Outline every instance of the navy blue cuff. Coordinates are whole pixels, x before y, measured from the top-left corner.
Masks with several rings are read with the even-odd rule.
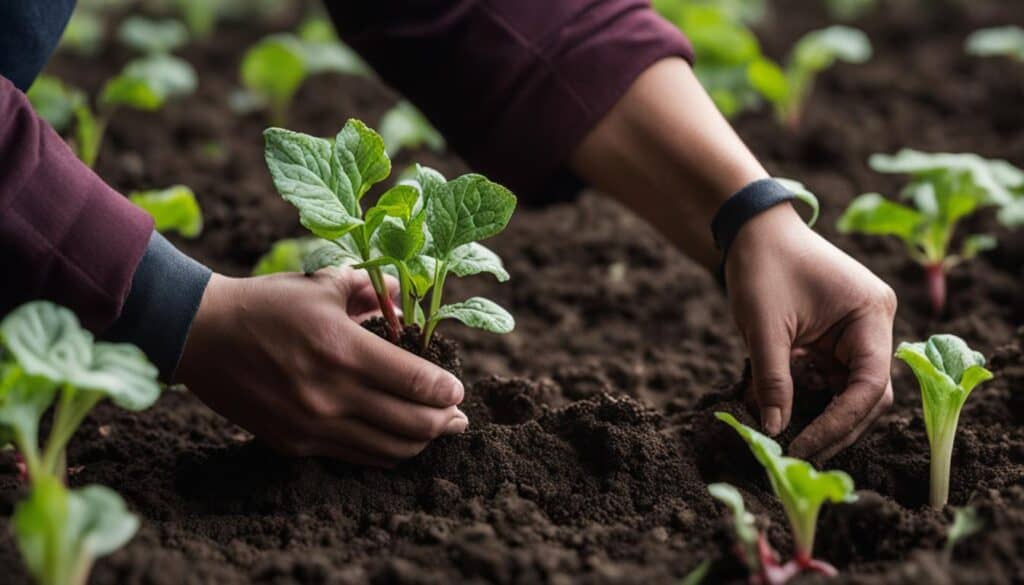
[[[765,178],[750,183],[728,198],[721,206],[712,221],[711,230],[716,246],[722,253],[722,259],[719,271],[720,282],[724,285],[724,270],[727,254],[735,238],[745,223],[762,212],[782,202],[793,200],[797,197],[789,190],[773,179]]]
[[[119,318],[102,336],[106,340],[136,344],[159,369],[161,381],[171,383],[192,323],[212,273],[209,269],[178,250],[160,234],[154,231],[133,278],[132,285]]]

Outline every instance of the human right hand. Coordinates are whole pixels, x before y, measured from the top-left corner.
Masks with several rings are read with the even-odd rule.
[[[461,382],[451,373],[394,345],[361,327],[359,322],[374,315],[378,301],[364,271],[328,269],[309,277],[293,273],[238,279],[215,274],[210,281],[189,334],[178,371],[178,382],[183,383],[208,406],[257,436],[282,453],[295,456],[327,456],[361,465],[391,466],[422,451],[429,441],[442,435],[460,433],[468,427],[468,418],[457,407],[465,395]]]

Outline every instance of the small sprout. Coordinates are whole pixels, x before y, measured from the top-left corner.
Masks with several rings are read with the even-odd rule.
[[[477,297],[450,305],[441,305],[444,282],[448,273],[464,276],[486,272],[503,281],[509,278],[498,256],[477,242],[503,230],[515,208],[516,198],[504,188],[479,175],[469,174],[450,181],[431,169],[417,166],[412,178],[384,191],[375,205],[364,211],[360,202],[371,187],[389,177],[392,167],[381,136],[357,120],[349,120],[333,141],[277,128],[265,130],[267,164],[279,193],[299,210],[301,224],[318,237],[335,245],[317,248],[302,260],[307,273],[328,266],[348,265],[368,270],[393,342],[398,339],[402,327],[382,281],[385,268],[399,279],[404,323],[422,326],[424,349],[428,344],[438,321],[451,317],[471,326],[502,333],[510,331],[515,323],[510,315],[491,301]],[[430,294],[429,312],[424,312],[420,303]]]
[[[65,29],[60,41],[59,47],[76,54],[83,56],[95,56],[101,48],[104,34],[104,23],[101,17],[92,11],[80,8],[74,11]]]
[[[82,585],[86,582],[94,560],[111,553],[125,545],[138,530],[139,520],[128,509],[118,493],[97,484],[69,491],[57,478],[45,477],[34,482],[28,498],[16,505],[12,519],[13,528],[22,556],[29,571],[40,585]]]
[[[869,159],[869,165],[878,172],[911,174],[912,180],[902,192],[902,198],[911,200],[912,205],[893,202],[876,193],[863,194],[853,200],[839,219],[837,226],[840,232],[895,236],[903,240],[912,259],[924,268],[933,312],[938,316],[943,311],[946,300],[946,274],[959,263],[995,246],[995,239],[988,235],[978,234],[967,237],[959,254],[950,255],[948,250],[958,221],[985,205],[1006,205],[1014,202],[1013,190],[1024,185],[1024,173],[1003,160],[987,160],[973,154],[931,154],[905,149],[893,156],[876,154]]]
[[[66,130],[73,121],[76,109],[85,103],[85,96],[83,92],[64,83],[56,77],[47,75],[40,75],[33,83],[26,94],[36,113],[50,124],[53,128],[59,132]]]
[[[163,54],[170,53],[186,45],[189,37],[188,31],[182,23],[174,19],[156,20],[136,15],[129,17],[122,22],[118,30],[118,38],[121,43],[143,54]]]
[[[701,585],[709,572],[711,565],[711,559],[706,559],[700,563],[685,576],[679,585]]]
[[[971,350],[963,340],[953,335],[941,334],[932,336],[925,342],[901,343],[894,356],[909,364],[920,385],[924,418],[931,452],[930,504],[940,509],[948,500],[951,461],[954,442],[961,410],[968,396],[977,385],[992,378],[993,374],[984,368],[985,358],[981,353]]]
[[[839,471],[818,472],[812,465],[799,459],[783,456],[781,448],[777,442],[737,421],[731,414],[716,411],[715,416],[733,428],[747,443],[755,457],[767,471],[772,488],[782,504],[793,534],[795,549],[795,558],[786,567],[796,568],[794,572],[811,571],[833,576],[838,573],[830,564],[812,558],[818,514],[824,502],[846,503],[856,501],[853,480],[846,473]]]
[[[816,76],[821,72],[833,66],[835,62],[864,63],[872,57],[872,47],[869,39],[861,30],[845,26],[835,25],[823,29],[810,32],[798,40],[789,57],[784,70],[768,59],[758,59],[749,65],[748,74],[750,82],[764,98],[773,104],[778,119],[794,129],[799,125],[805,103],[811,92]]]
[[[281,240],[274,243],[269,251],[259,258],[252,272],[252,276],[257,276],[285,272],[304,272],[304,267],[307,260],[313,253],[322,248],[330,249],[334,247],[319,238],[295,238]]]
[[[443,137],[431,124],[423,114],[410,103],[406,101],[401,101],[382,116],[380,124],[380,133],[384,140],[389,156],[394,156],[402,149],[416,149],[424,146],[436,152],[441,152],[445,147],[445,141]]]
[[[946,542],[944,548],[946,555],[951,555],[955,547],[960,541],[977,533],[984,527],[984,523],[973,506],[967,506],[956,509],[953,522],[948,529]]]
[[[965,49],[968,54],[987,57],[994,56],[1006,56],[1024,61],[1024,29],[1018,26],[1004,26],[977,30],[969,35],[965,43]]]
[[[761,535],[756,525],[755,517],[747,511],[741,494],[735,487],[727,483],[715,483],[709,485],[708,489],[712,496],[726,505],[730,510],[732,518],[734,531],[737,541],[737,554],[752,576],[762,573],[762,565],[759,552],[759,542]]]
[[[194,238],[199,236],[202,230],[203,222],[201,210],[193,192],[189,187],[178,185],[162,190],[136,191],[129,195],[129,199],[148,213],[154,218],[156,229],[162,233],[174,231],[187,238]]]
[[[207,39],[213,31],[220,16],[221,0],[176,0],[176,4],[181,17],[193,37],[200,39]]]

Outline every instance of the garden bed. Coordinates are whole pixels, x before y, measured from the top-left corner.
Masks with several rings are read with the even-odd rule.
[[[485,292],[516,315],[518,329],[505,337],[454,329],[447,333],[460,344],[471,427],[462,435],[438,439],[422,455],[390,472],[358,468],[326,460],[279,458],[185,392],[168,391],[154,408],[136,415],[102,405],[76,436],[68,453],[72,484],[103,483],[120,492],[144,522],[131,544],[96,564],[94,583],[227,583],[677,582],[704,559],[714,560],[708,582],[743,582],[744,573],[731,556],[729,526],[705,485],[725,479],[741,487],[756,515],[771,518],[770,539],[785,552],[790,546],[784,516],[746,447],[710,413],[725,408],[753,422],[735,399],[744,379],[744,348],[714,281],[610,200],[588,193],[575,202],[519,211],[494,244],[513,278],[502,288],[472,279],[451,284],[450,299]],[[837,235],[834,222],[851,197],[863,192],[895,193],[901,179],[870,172],[867,155],[910,147],[928,151],[974,152],[1024,165],[1024,64],[964,56],[961,41],[977,27],[1024,22],[1024,13],[1004,2],[989,0],[927,10],[896,6],[859,22],[875,44],[876,58],[864,65],[842,65],[821,76],[799,132],[783,131],[768,112],[742,116],[739,131],[774,174],[798,178],[823,200],[818,230],[891,283],[900,299],[895,338],[918,340],[938,331],[957,334],[991,358],[995,380],[980,387],[966,404],[955,449],[950,502],[975,504],[987,528],[958,547],[951,561],[940,552],[951,514],[926,507],[928,451],[917,388],[907,367],[895,367],[896,405],[866,438],[828,465],[850,472],[862,494],[859,503],[824,510],[816,550],[854,583],[1015,583],[1024,572],[1024,331],[1024,237],[1000,229],[990,216],[976,220],[1000,236],[1000,248],[952,272],[947,317],[931,320],[919,273],[895,242]],[[200,69],[200,91],[156,116],[127,111],[113,123],[97,171],[120,190],[184,183],[194,188],[205,210],[203,237],[180,246],[218,271],[242,276],[277,239],[302,234],[295,212],[275,192],[263,161],[262,116],[235,117],[226,107],[241,53],[267,31],[230,27],[213,41],[193,45],[182,54]],[[330,134],[352,116],[374,125],[398,96],[372,79],[326,76],[311,80],[296,97],[291,128],[316,134]],[[768,52],[778,57],[802,33],[827,23],[816,2],[777,0],[760,33]],[[14,503],[22,494],[12,462],[0,464],[0,559],[10,583],[28,582],[6,525]],[[111,44],[95,62],[60,55],[50,68],[70,82],[94,91],[127,57]],[[813,363],[798,363],[795,386],[804,399],[793,426],[803,425],[830,396]],[[465,168],[455,159],[419,152],[398,156],[398,169],[414,158],[452,174]]]

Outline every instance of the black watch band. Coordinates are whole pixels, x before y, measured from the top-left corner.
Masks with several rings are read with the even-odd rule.
[[[728,198],[718,210],[711,224],[711,230],[716,246],[722,253],[722,260],[718,275],[721,283],[725,284],[724,274],[725,260],[732,244],[739,231],[747,221],[762,212],[780,203],[795,199],[796,195],[772,178],[765,178],[750,183]]]

